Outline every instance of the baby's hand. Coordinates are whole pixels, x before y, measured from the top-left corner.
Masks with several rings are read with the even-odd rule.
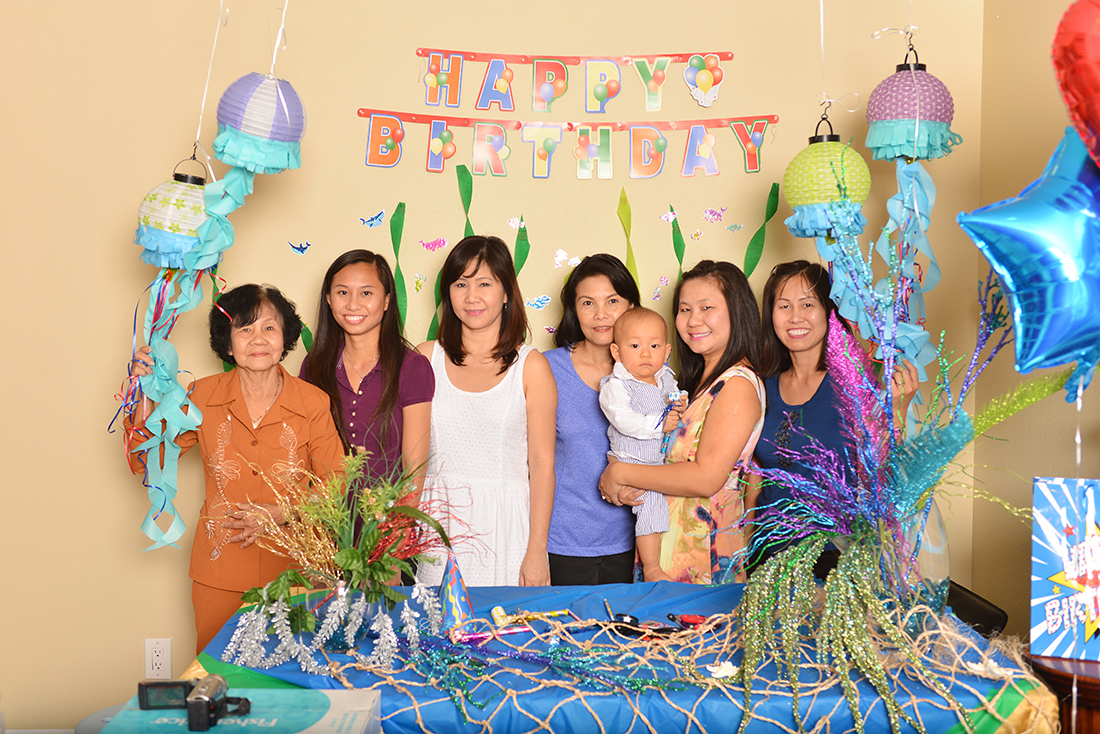
[[[662,430],[667,433],[676,429],[688,404],[686,391],[671,391],[667,397],[669,408],[662,427]]]

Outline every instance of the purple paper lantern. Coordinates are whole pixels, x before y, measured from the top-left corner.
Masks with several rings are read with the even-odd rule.
[[[289,82],[259,73],[251,73],[239,79],[229,86],[220,99],[217,110],[218,134],[214,144],[214,150],[219,159],[230,165],[239,166],[255,173],[277,173],[290,168],[297,168],[301,165],[299,142],[305,129],[306,115],[300,99]]]
[[[903,63],[896,66],[896,73],[881,82],[868,97],[866,118],[869,124],[866,146],[872,151],[875,160],[892,159],[902,156],[917,159],[927,159],[943,157],[950,153],[953,146],[962,142],[962,137],[950,130],[954,109],[953,99],[947,88],[939,79],[927,72],[924,63]]]

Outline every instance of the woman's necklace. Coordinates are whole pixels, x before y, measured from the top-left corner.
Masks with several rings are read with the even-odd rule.
[[[357,386],[360,385],[365,378],[366,374],[369,374],[378,360],[380,353],[376,355],[362,375],[361,376],[352,364],[350,359],[348,359],[345,351],[343,355],[343,359],[345,367],[351,370],[356,379]]]
[[[283,379],[280,372],[279,379],[279,384],[277,389],[269,404],[260,416],[252,420],[252,428],[257,428],[260,423],[269,411],[281,392],[283,384]]]

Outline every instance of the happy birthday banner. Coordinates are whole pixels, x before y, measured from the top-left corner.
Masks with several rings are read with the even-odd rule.
[[[510,120],[485,117],[460,117],[360,108],[357,115],[369,119],[366,165],[391,169],[401,161],[407,124],[429,125],[425,170],[438,174],[460,149],[451,128],[472,128],[473,136],[468,148],[474,175],[508,176],[505,162],[511,154],[507,132],[519,133],[519,142],[531,145],[532,177],[545,179],[550,177],[555,154],[570,133],[577,137],[569,141],[578,179],[591,179],[594,168],[598,179],[613,178],[612,149],[613,132],[627,132],[631,178],[654,178],[663,171],[669,142],[663,132],[686,131],[680,176],[718,175],[720,171],[715,148],[718,141],[710,129],[731,129],[741,149],[746,173],[760,171],[760,152],[768,124],[779,122],[776,115],[636,122]],[[516,72],[511,66],[530,66],[532,77],[531,110],[536,113],[552,113],[552,104],[569,91],[569,67],[583,66],[585,113],[606,114],[608,105],[622,90],[622,66],[632,68],[645,92],[645,111],[660,111],[670,64],[684,63],[683,79],[689,94],[704,108],[716,101],[724,75],[720,62],[734,58],[731,52],[704,54],[658,54],[626,57],[542,57],[530,55],[497,54],[419,48],[416,55],[428,59],[428,72],[423,78],[426,106],[461,107],[462,79],[469,62],[485,62],[486,66],[474,108],[488,112],[495,103],[499,112],[515,112],[513,88]]]

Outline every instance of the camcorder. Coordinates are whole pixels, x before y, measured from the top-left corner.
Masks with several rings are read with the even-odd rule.
[[[216,724],[220,718],[233,715],[244,716],[250,712],[250,701],[246,698],[227,696],[228,684],[224,677],[214,674],[201,679],[139,683],[139,708],[143,710],[158,709],[186,709],[188,714],[188,730],[193,731],[206,731]]]

